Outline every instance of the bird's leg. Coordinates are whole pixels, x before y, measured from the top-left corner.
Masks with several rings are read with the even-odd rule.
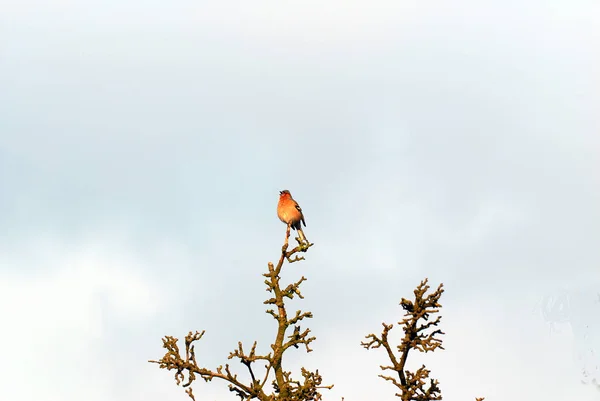
[[[299,245],[300,250],[302,251],[306,251],[306,249],[310,246],[310,242],[307,239],[301,228],[297,229],[299,236],[295,238]]]

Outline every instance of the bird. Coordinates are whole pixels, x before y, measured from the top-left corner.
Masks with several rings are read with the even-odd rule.
[[[302,210],[298,203],[293,199],[289,190],[282,190],[280,193],[277,209],[277,213],[279,218],[282,222],[295,229],[298,233],[301,241],[308,242],[304,233],[301,227],[301,223],[306,226]]]

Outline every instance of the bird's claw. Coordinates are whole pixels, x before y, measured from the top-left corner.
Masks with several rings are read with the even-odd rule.
[[[308,242],[309,241],[303,241],[298,237],[295,238],[299,245],[298,246],[299,251],[306,252],[310,246],[314,245],[313,244]]]

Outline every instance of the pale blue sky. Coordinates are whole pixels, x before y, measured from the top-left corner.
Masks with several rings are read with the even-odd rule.
[[[285,229],[274,213],[279,189],[289,189],[305,210],[308,238],[315,243],[304,262],[285,270],[285,281],[305,274],[304,301],[291,307],[311,310],[315,317],[309,324],[317,338],[312,354],[291,353],[290,364],[320,370],[326,382],[336,384],[327,400],[393,400],[394,388],[377,377],[385,355],[360,348],[363,336],[401,318],[398,304],[424,276],[445,284],[443,324],[447,350],[424,358],[448,399],[598,401],[599,391],[580,382],[583,365],[600,379],[600,331],[600,268],[600,135],[600,52],[600,6],[594,1],[481,2],[462,0],[444,4],[398,1],[207,2],[57,1],[9,1],[0,16],[0,312],[4,323],[0,336],[5,362],[0,368],[0,399],[6,401],[187,400],[170,375],[145,361],[162,356],[161,337],[167,333],[181,338],[190,330],[208,330],[198,351],[208,367],[220,365],[239,340],[258,341],[263,351],[272,338],[272,319],[264,313],[263,271],[277,256]],[[563,322],[552,335],[538,308],[541,298],[564,291],[572,295],[574,327]],[[197,400],[232,400],[226,386],[215,382],[196,386]],[[575,338],[574,331],[587,327],[586,338]]]

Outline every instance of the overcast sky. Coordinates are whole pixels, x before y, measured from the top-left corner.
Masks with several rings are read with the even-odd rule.
[[[318,368],[326,383],[336,384],[326,400],[393,401],[395,388],[377,377],[386,355],[359,347],[364,336],[402,318],[399,303],[424,276],[447,287],[442,299],[446,350],[412,360],[411,368],[424,361],[440,381],[445,399],[598,401],[600,390],[581,381],[600,380],[600,101],[600,5],[596,0],[479,2],[368,1],[55,1],[7,0],[0,14],[0,328],[0,398],[4,401],[155,401],[188,399],[168,373],[145,361],[162,357],[161,337],[168,334],[181,338],[190,330],[208,330],[198,349],[200,362],[212,368],[222,364],[239,339],[267,351],[276,327],[261,303],[266,297],[262,274],[278,255],[285,231],[275,212],[279,189],[289,189],[305,211],[307,236],[314,244],[303,262],[284,268],[284,282],[305,275],[304,300],[289,306],[314,312],[308,324],[317,338],[310,355],[293,349],[286,360],[290,367]],[[197,384],[197,401],[234,399],[222,382]]]

